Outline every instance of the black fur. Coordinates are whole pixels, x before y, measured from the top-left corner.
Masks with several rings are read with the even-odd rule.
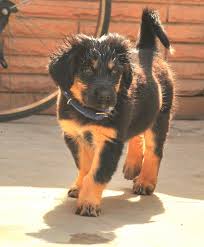
[[[163,45],[168,49],[170,48],[170,43],[168,38],[166,34],[160,21],[159,14],[157,11],[146,8],[147,9],[144,9],[142,17],[142,21],[140,31],[140,36],[139,40],[137,44],[137,48],[140,49],[146,49],[150,48],[151,49],[155,49],[157,48],[156,43],[156,37],[158,37]]]
[[[114,90],[118,82],[120,86],[119,91],[114,91],[115,102],[114,103],[108,102],[107,106],[114,106],[114,110],[111,113],[108,118],[100,121],[94,121],[83,116],[69,105],[67,105],[66,98],[61,94],[58,101],[58,119],[74,120],[78,124],[82,126],[101,126],[112,129],[116,131],[116,138],[111,141],[105,141],[103,148],[100,153],[99,166],[94,176],[96,183],[107,183],[111,178],[115,170],[122,151],[123,144],[131,138],[139,134],[144,133],[147,129],[151,129],[155,136],[155,155],[161,159],[163,154],[163,147],[168,129],[170,116],[173,100],[173,78],[172,73],[167,63],[162,58],[157,50],[156,41],[157,36],[165,47],[169,48],[170,44],[161,24],[158,14],[154,10],[145,9],[143,13],[139,40],[137,45],[138,53],[134,47],[127,39],[117,34],[110,34],[97,39],[83,35],[78,35],[67,40],[66,45],[59,53],[53,56],[49,67],[50,73],[54,80],[61,89],[69,90],[72,86],[76,77],[82,81],[87,88],[82,94],[83,106],[98,109],[98,105],[94,105],[94,100],[90,103],[89,99],[95,94],[92,91],[101,86]],[[95,136],[90,132],[84,133],[83,138],[97,148],[97,143],[94,144]],[[97,69],[93,69],[91,63],[93,59],[98,59],[99,63]],[[110,59],[114,60],[114,71],[107,66]],[[76,148],[71,141],[71,149],[74,149],[74,155],[76,156]]]
[[[91,132],[87,131],[84,133],[84,138],[91,146],[93,143],[93,136]]]
[[[79,168],[79,164],[78,149],[78,145],[74,140],[74,139],[66,135],[64,135],[64,139],[66,144],[70,150],[74,159],[75,163],[77,167],[78,168]]]
[[[114,141],[112,142],[106,142],[100,156],[100,164],[98,169],[95,174],[94,179],[97,183],[105,183],[109,182],[112,176],[116,170],[118,163],[120,157],[122,152],[123,147],[123,143]],[[107,168],[108,165],[108,170]]]
[[[65,40],[65,46],[57,53],[52,56],[49,67],[49,71],[56,84],[63,90],[68,90],[73,85],[74,77],[78,77],[89,89],[83,92],[82,93],[82,97],[86,106],[100,110],[104,110],[109,107],[114,107],[116,103],[116,98],[117,96],[114,88],[119,81],[120,76],[123,75],[124,86],[128,89],[129,83],[128,78],[131,78],[130,67],[128,56],[129,42],[124,38],[116,34],[115,35],[111,34],[98,39],[81,34]],[[108,63],[114,60],[114,64],[113,68],[109,68]],[[95,59],[98,65],[96,69],[94,68],[92,63]]]
[[[75,42],[71,38],[66,44],[67,51],[62,49],[57,53],[52,55],[50,64],[49,65],[49,72],[55,82],[61,89],[66,90],[68,85],[68,89],[72,84],[74,79],[74,73],[76,72],[77,62],[75,59],[75,55],[78,53],[78,49],[74,49],[74,46],[71,50],[70,48],[72,47],[71,42]]]
[[[157,119],[154,124],[152,128],[152,130],[155,135],[155,149],[154,151],[157,156],[161,159],[163,156],[163,150],[164,142],[165,142],[168,131],[169,125],[170,116],[170,112],[164,113],[161,112],[158,116]]]

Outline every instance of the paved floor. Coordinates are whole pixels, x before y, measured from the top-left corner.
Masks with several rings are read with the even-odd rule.
[[[165,150],[165,154],[160,171],[158,184],[155,195],[148,197],[134,196],[131,192],[131,182],[124,180],[121,173],[122,161],[116,174],[105,192],[102,207],[102,215],[98,218],[87,218],[74,215],[75,200],[66,198],[67,189],[76,175],[76,170],[71,157],[65,146],[55,119],[51,117],[34,117],[10,123],[0,124],[0,220],[0,247],[41,247],[89,245],[96,246],[127,246],[150,247],[187,247],[204,246],[204,122],[191,122],[181,121],[173,122],[171,130]]]

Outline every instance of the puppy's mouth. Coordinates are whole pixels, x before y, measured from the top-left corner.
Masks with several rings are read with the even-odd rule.
[[[111,102],[98,102],[98,100],[92,97],[86,97],[84,101],[85,106],[95,111],[96,112],[109,114],[110,113],[114,110],[116,103],[116,99],[112,98]]]
[[[111,113],[114,109],[114,107],[112,106],[106,107],[105,105],[103,108],[103,106],[97,110],[101,111],[99,112],[103,112],[107,114]]]
[[[87,106],[98,113],[104,113],[109,114],[114,110],[114,106],[111,106],[102,105],[98,106],[93,106],[95,107],[91,106]]]

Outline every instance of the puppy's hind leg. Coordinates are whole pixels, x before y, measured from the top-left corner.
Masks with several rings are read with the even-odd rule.
[[[141,170],[143,158],[144,148],[144,135],[142,134],[137,136],[136,136],[129,140],[128,147],[128,151],[125,163],[123,168],[124,178],[128,180],[132,180],[137,176],[138,176]]]
[[[166,138],[169,126],[169,123],[170,113],[168,112],[164,113],[160,113],[157,119],[152,128],[147,130],[144,135],[145,137],[145,149],[143,162],[141,171],[139,176],[134,179],[133,184],[133,192],[136,194],[144,195],[148,195],[152,194],[156,186],[158,173],[160,165],[161,160],[163,155],[163,148]]]

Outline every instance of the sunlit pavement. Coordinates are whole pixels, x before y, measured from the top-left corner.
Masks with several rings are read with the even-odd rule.
[[[161,166],[158,184],[155,195],[148,197],[134,196],[131,191],[132,183],[123,179],[122,170],[123,157],[117,171],[104,194],[102,206],[102,215],[97,218],[78,217],[74,213],[76,201],[66,197],[67,191],[77,172],[72,159],[63,142],[60,131],[54,117],[32,117],[27,119],[9,123],[0,124],[0,199],[0,247],[24,247],[75,246],[79,245],[104,246],[170,247],[191,247],[204,246],[204,122],[198,121],[181,121],[173,122],[171,130],[165,150],[164,158]]]

